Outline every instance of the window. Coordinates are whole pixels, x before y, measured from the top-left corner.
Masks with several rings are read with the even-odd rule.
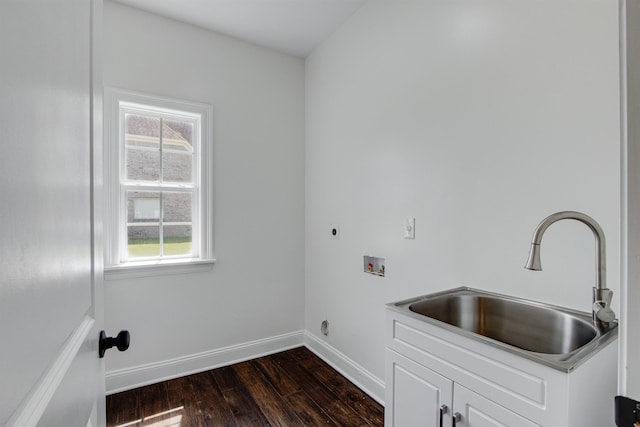
[[[106,89],[105,94],[105,175],[106,202],[105,235],[105,277],[110,278],[140,276],[175,270],[209,267],[214,261],[212,257],[212,232],[211,184],[212,169],[210,132],[211,106],[157,97],[122,90]]]

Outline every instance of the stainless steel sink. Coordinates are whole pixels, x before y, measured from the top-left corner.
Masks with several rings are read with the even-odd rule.
[[[493,296],[474,294],[467,292],[446,295],[413,303],[408,307],[412,311],[486,337],[529,351],[552,354],[562,354],[571,352],[587,344],[597,336],[597,330],[585,320],[558,310]]]
[[[617,322],[612,322],[603,330],[598,330],[593,323],[591,314],[536,302],[477,290],[464,287],[390,304],[392,308],[461,334],[504,349],[560,370],[569,372],[617,336]]]

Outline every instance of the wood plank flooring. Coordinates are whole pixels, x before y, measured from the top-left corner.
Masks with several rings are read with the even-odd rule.
[[[294,349],[229,366],[107,396],[107,427],[147,426],[154,427],[181,427],[222,426],[229,427],[256,426],[384,426],[384,408],[355,386],[305,347]]]

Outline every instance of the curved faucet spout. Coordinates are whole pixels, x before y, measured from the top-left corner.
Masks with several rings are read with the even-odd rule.
[[[582,213],[573,211],[562,211],[551,215],[544,219],[536,228],[533,235],[529,256],[525,268],[532,270],[542,270],[540,258],[540,248],[542,237],[545,232],[550,225],[560,220],[567,219],[571,219],[579,221],[588,226],[592,231],[595,237],[596,243],[596,273],[595,286],[592,293],[593,297],[592,314],[594,323],[601,328],[615,319],[615,314],[610,307],[613,292],[606,287],[606,274],[605,241],[604,232],[597,222],[592,218]]]
[[[592,231],[595,237],[596,243],[596,272],[595,289],[600,290],[606,288],[606,271],[605,240],[604,232],[598,223],[594,219],[583,213],[572,211],[561,211],[553,214],[544,219],[536,228],[533,235],[530,249],[529,258],[525,266],[526,269],[538,271],[542,269],[540,258],[540,248],[542,237],[545,232],[550,225],[560,220],[567,219],[571,219],[579,221],[588,226]]]

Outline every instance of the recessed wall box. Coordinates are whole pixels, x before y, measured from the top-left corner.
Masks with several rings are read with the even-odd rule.
[[[367,273],[379,276],[385,276],[385,259],[379,257],[363,256],[364,264],[364,272]]]

